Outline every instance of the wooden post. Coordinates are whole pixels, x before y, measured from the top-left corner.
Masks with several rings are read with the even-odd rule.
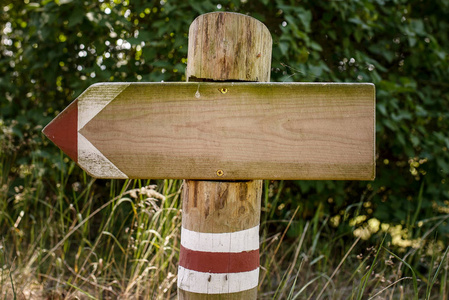
[[[238,81],[269,82],[272,40],[269,32],[263,24],[248,16],[232,13],[210,13],[199,17],[190,25],[187,78],[192,83],[102,83],[91,85],[42,131],[87,172],[97,178],[161,178],[185,179],[183,194],[183,216],[178,284],[180,299],[256,299],[259,273],[259,230],[262,181],[248,179],[278,179],[293,180],[308,179],[373,180],[375,169],[375,89],[373,84],[290,83],[234,83]],[[141,132],[153,132],[151,139],[142,139]]]
[[[183,188],[183,214],[181,238],[180,264],[178,272],[178,289],[179,299],[257,299],[257,288],[259,276],[259,227],[262,184],[262,180],[240,181],[209,181],[185,180]],[[253,81],[268,82],[270,78],[272,39],[268,29],[256,19],[241,14],[220,12],[201,15],[191,24],[189,32],[188,62],[186,76],[188,81]],[[217,180],[226,175],[227,170],[217,166]],[[231,87],[222,88],[221,93],[226,94]],[[196,96],[201,98],[201,90]]]

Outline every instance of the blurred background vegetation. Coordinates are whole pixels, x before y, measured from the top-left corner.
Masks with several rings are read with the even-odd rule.
[[[266,181],[263,203],[261,258],[262,269],[261,298],[273,299],[316,297],[322,288],[327,289],[321,296],[331,299],[361,298],[389,292],[393,298],[409,291],[413,297],[448,297],[446,252],[449,239],[449,83],[449,2],[445,0],[367,0],[349,1],[267,0],[177,1],[102,0],[94,1],[74,0],[4,1],[0,3],[0,241],[1,295],[29,295],[33,290],[54,300],[79,293],[78,297],[105,299],[143,294],[150,299],[175,297],[176,291],[176,265],[179,242],[179,181],[108,181],[91,179],[41,134],[42,128],[91,84],[98,82],[127,81],[185,81],[189,24],[200,14],[215,11],[232,11],[250,15],[265,23],[274,38],[271,82],[373,82],[376,86],[376,150],[377,176],[373,182],[337,181]],[[352,285],[347,292],[328,287],[336,272],[342,276],[335,284]],[[382,272],[374,274],[372,268],[379,258],[374,252],[385,255]],[[397,271],[384,271],[395,259]],[[394,290],[399,281],[410,289]],[[344,272],[340,266],[344,261],[349,265]]]

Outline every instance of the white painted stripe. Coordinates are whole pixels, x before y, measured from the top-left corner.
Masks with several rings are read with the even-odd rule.
[[[91,143],[80,133],[78,131],[78,164],[90,174],[94,177],[102,178],[121,179],[126,179],[129,177],[121,171],[109,160]]]
[[[259,249],[259,227],[258,225],[252,228],[240,231],[228,233],[207,233],[191,231],[182,227],[181,232],[181,243],[184,247],[194,251],[215,252],[230,252],[237,253],[245,251],[250,251]]]
[[[198,272],[184,268],[180,266],[178,268],[178,288],[190,292],[206,294],[223,294],[240,292],[254,288],[258,285],[259,275],[259,268],[249,272],[231,273],[220,273],[222,274]]]
[[[127,83],[107,83],[108,87],[106,90],[103,86],[106,83],[99,83],[91,86],[81,94],[78,98],[78,130],[80,130],[94,117],[106,106],[113,100],[125,89],[131,84]]]

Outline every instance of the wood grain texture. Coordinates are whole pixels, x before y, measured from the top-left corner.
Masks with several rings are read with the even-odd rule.
[[[308,179],[373,180],[375,170],[375,92],[373,84],[291,83],[125,83],[122,91],[79,131],[85,137],[122,172],[130,178],[158,178],[235,180],[258,179]],[[93,85],[101,102],[102,88],[106,93],[110,88],[108,84]],[[110,87],[117,91],[117,83]],[[91,96],[88,101],[98,101]]]
[[[183,184],[183,191],[182,195],[183,205],[180,263],[178,278],[179,299],[256,299],[259,270],[259,231],[262,184],[262,180],[240,181],[207,181],[185,180]],[[202,296],[207,294],[209,298]]]
[[[189,31],[188,63],[186,75],[188,81],[270,81],[272,39],[269,32],[263,24],[252,18],[238,14],[228,13],[213,13],[199,16],[192,24]],[[226,248],[225,252],[233,252],[237,250],[250,250],[258,255],[258,230],[260,219],[260,209],[262,181],[258,180],[243,182],[229,182],[191,181],[187,180],[184,184],[183,201],[183,227],[198,232],[203,236],[211,236],[212,246],[217,241]],[[190,272],[198,282],[193,283],[194,289],[186,288],[190,280],[178,275],[179,299],[232,299],[257,300],[257,291],[259,268],[258,256],[255,261],[254,270],[250,271],[225,274],[223,282],[223,274],[211,274],[208,280],[201,279],[201,273]],[[233,133],[227,130],[226,124],[235,125],[224,121],[220,118],[212,118],[201,128],[206,130],[205,135],[211,135],[207,131],[214,123],[224,130],[225,135],[217,134],[212,142],[207,142],[209,146],[216,147],[218,142],[219,148],[215,150],[215,155],[221,153],[220,144],[225,144],[227,138],[232,137]],[[220,247],[212,247],[204,246],[204,241],[198,242],[193,241],[187,246],[193,249],[204,248],[210,251],[221,251]],[[215,168],[215,175],[222,180],[227,180],[225,170]],[[207,111],[216,111],[221,108],[212,101],[210,109],[199,110],[202,116]],[[200,92],[200,84],[194,96],[198,99],[207,99],[207,93]],[[222,95],[228,95],[229,89],[226,85],[217,88]],[[226,116],[233,117],[240,108],[234,107]],[[234,258],[229,257],[226,269],[231,270]],[[219,284],[210,286],[209,279]],[[230,239],[222,239],[222,235],[229,235]],[[236,242],[241,244],[236,248],[231,245]],[[243,235],[247,237],[245,242],[240,241]],[[209,291],[209,286],[213,287],[214,291]],[[196,118],[191,124],[195,124]],[[199,226],[193,222],[199,222]]]
[[[190,26],[189,33],[188,61],[186,75],[188,81],[246,81],[265,82],[270,80],[272,44],[271,34],[264,24],[257,20],[246,15],[224,12],[203,14],[195,19]]]
[[[227,181],[207,181],[185,180],[183,186],[182,196],[183,202],[183,215],[182,224],[183,228],[196,232],[219,233],[235,232],[259,226],[260,218],[260,211],[262,188],[262,181],[241,181],[237,182]]]

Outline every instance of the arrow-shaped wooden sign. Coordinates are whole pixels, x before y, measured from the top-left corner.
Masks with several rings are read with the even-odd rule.
[[[342,179],[373,180],[375,175],[375,89],[373,84],[317,83],[217,83],[192,82],[188,83],[104,83],[92,85],[51,122],[42,132],[87,172],[96,178],[211,179],[235,180],[254,179]]]

